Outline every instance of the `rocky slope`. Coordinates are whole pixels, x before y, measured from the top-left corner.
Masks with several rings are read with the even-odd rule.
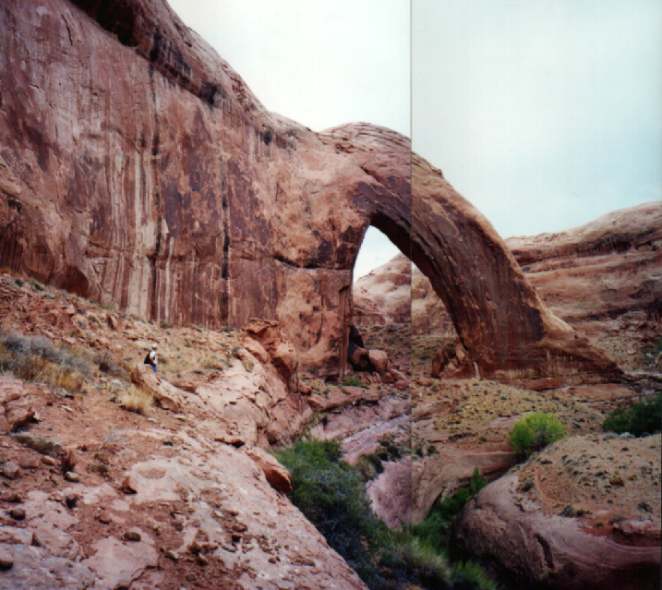
[[[662,203],[651,203],[611,213],[583,226],[558,233],[508,239],[506,243],[545,303],[554,313],[590,339],[594,346],[602,349],[627,369],[662,369],[659,342],[662,326]],[[410,323],[414,336],[442,336],[445,343],[456,337],[448,312],[424,275],[410,264],[404,256],[399,255],[385,265],[356,281],[353,294],[359,325],[398,323]],[[406,285],[411,276],[411,294]]]
[[[149,588],[364,588],[362,582],[282,493],[289,490],[289,475],[264,449],[272,442],[286,442],[299,433],[312,413],[307,399],[287,389],[273,345],[274,339],[255,327],[245,332],[217,332],[188,328],[163,328],[93,305],[79,298],[5,275],[0,275],[1,332],[28,334],[14,337],[11,354],[3,346],[0,360],[10,359],[13,370],[22,370],[21,359],[34,366],[39,360],[26,355],[27,341],[51,351],[42,339],[47,335],[58,353],[53,359],[74,358],[85,374],[80,390],[65,390],[66,381],[42,369],[30,383],[7,374],[0,377],[0,589]],[[158,342],[162,365],[158,379],[141,365],[146,348],[154,341]],[[137,414],[125,396],[129,391],[149,401]],[[326,400],[319,399],[316,407],[324,409]]]
[[[438,170],[411,153],[409,140],[389,130],[366,124],[349,125],[319,134],[267,111],[228,64],[179,20],[164,0],[123,0],[111,13],[105,4],[89,0],[42,0],[28,3],[10,0],[0,6],[0,81],[5,89],[0,112],[0,264],[86,297],[115,305],[141,317],[178,325],[243,326],[252,316],[279,321],[307,367],[329,376],[343,371],[351,313],[351,272],[364,232],[370,224],[382,229],[403,252],[409,253],[447,305],[467,351],[459,371],[480,371],[504,379],[596,381],[617,368],[545,307],[488,221],[457,193]]]

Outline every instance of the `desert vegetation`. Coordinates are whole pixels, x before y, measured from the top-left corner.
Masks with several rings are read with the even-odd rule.
[[[63,389],[69,392],[78,392],[82,390],[86,380],[92,372],[92,363],[87,356],[64,348],[55,346],[48,338],[41,336],[29,336],[12,333],[14,334],[0,334],[0,372],[6,372],[26,381],[41,382],[55,388]]]
[[[448,499],[439,501],[426,520],[418,525],[398,530],[391,530],[373,514],[365,492],[364,481],[360,471],[341,460],[341,451],[338,443],[329,441],[301,440],[291,447],[280,451],[276,456],[290,470],[293,482],[292,500],[325,537],[331,546],[347,560],[371,590],[396,590],[408,588],[413,584],[432,590],[457,589],[494,590],[496,586],[478,565],[464,563],[452,564],[448,559],[446,547],[450,525],[465,504],[485,483],[476,473],[468,487]]]
[[[662,391],[658,391],[654,396],[644,399],[629,406],[617,409],[610,413],[603,423],[603,430],[621,434],[624,433],[629,433],[635,436],[642,436],[661,432],[662,428]]]
[[[515,452],[522,457],[528,457],[533,453],[541,450],[550,444],[559,440],[565,436],[566,432],[565,428],[555,415],[542,412],[535,412],[523,417],[517,421],[510,433],[509,441],[512,447]]]

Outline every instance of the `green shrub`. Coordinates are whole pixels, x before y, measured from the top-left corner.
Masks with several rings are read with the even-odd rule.
[[[497,590],[497,585],[485,572],[481,566],[472,562],[462,562],[455,565],[453,568],[452,578],[453,584],[461,588],[469,588],[477,590]]]
[[[653,397],[638,402],[627,408],[621,408],[611,412],[604,422],[602,427],[606,431],[610,431],[618,433],[623,433],[628,432],[635,436],[640,436],[647,434],[659,433],[662,429],[662,392],[657,392]]]
[[[441,547],[430,542],[413,527],[398,531],[389,530],[372,512],[359,471],[341,460],[341,450],[338,443],[308,440],[298,442],[294,446],[276,453],[278,458],[291,472],[293,484],[292,501],[319,530],[334,549],[340,553],[371,590],[402,590],[416,586],[430,590],[492,590],[491,586],[479,585],[484,582],[476,573],[471,581],[468,574],[458,573],[458,584],[453,583],[451,568]],[[467,490],[462,491],[460,501],[453,495],[452,506],[445,509],[455,516],[467,500],[486,483],[476,471]]]
[[[450,540],[450,536],[453,523],[468,501],[476,495],[487,483],[476,468],[467,487],[462,488],[453,494],[443,499],[438,499],[433,506],[425,519],[420,523],[410,527],[411,533],[433,548],[439,551],[444,551]]]
[[[510,443],[513,449],[521,456],[526,457],[565,436],[565,428],[555,415],[539,412],[527,415],[517,421],[510,433]]]
[[[445,556],[437,551],[414,536],[401,535],[399,540],[391,546],[389,550],[385,551],[381,559],[380,563],[388,568],[395,579],[399,578],[403,580],[414,580],[431,589],[450,589],[451,569]]]
[[[335,550],[339,552],[366,582],[378,587],[380,576],[372,559],[369,549],[379,535],[378,529],[385,526],[373,515],[365,493],[363,480],[352,467],[340,460],[342,450],[336,441],[298,441],[293,447],[277,453],[278,460],[290,470],[293,484],[292,501],[320,531]]]
[[[353,375],[349,375],[344,377],[341,383],[342,385],[347,386],[360,387],[364,388],[366,387],[363,383],[357,376]]]

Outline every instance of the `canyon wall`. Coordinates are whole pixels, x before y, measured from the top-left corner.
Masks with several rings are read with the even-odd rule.
[[[266,110],[230,66],[179,20],[164,0],[122,0],[112,4],[91,0],[40,0],[29,3],[7,0],[0,7],[0,195],[0,265],[154,321],[215,327],[244,325],[251,317],[279,320],[302,357],[302,365],[330,376],[342,372],[351,312],[351,271],[366,228],[371,224],[385,232],[421,269],[448,308],[467,354],[466,369],[503,378],[596,380],[618,373],[615,366],[546,309],[492,226],[446,182],[441,172],[411,152],[409,140],[391,131],[368,124],[353,124],[319,134]]]

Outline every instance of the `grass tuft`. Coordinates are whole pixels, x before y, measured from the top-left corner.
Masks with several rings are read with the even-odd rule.
[[[117,400],[121,407],[129,411],[143,415],[147,414],[148,410],[153,404],[153,397],[147,392],[132,385],[131,385],[117,396]]]

